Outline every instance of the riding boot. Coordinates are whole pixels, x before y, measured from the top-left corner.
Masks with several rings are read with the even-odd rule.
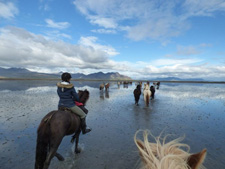
[[[82,118],[81,121],[81,125],[82,133],[85,134],[91,131],[91,129],[89,128],[87,128],[86,122],[86,118]]]

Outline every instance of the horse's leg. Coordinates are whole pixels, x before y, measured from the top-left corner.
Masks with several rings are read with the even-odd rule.
[[[44,168],[42,169],[48,169],[49,166],[52,158],[56,155],[56,152],[62,140],[63,136],[60,137],[59,134],[57,137],[59,137],[58,139],[51,139],[50,145],[49,152],[46,159],[44,164]]]
[[[79,136],[81,132],[81,129],[79,129],[75,134],[76,141],[75,146],[75,152],[76,154],[81,152],[81,151],[78,147],[79,140]]]
[[[57,151],[55,155],[59,161],[64,161],[64,157],[60,154],[59,154]]]

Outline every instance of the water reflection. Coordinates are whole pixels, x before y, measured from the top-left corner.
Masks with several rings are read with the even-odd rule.
[[[104,100],[104,91],[101,90],[99,93],[100,95],[100,99]]]
[[[166,97],[171,97],[174,99],[179,99],[198,98],[202,98],[221,99],[225,99],[225,85],[221,84],[191,84],[179,84],[173,85],[169,84],[165,84],[162,86],[161,84],[160,94],[161,94]],[[156,96],[157,94],[158,90],[157,92],[156,90]]]
[[[108,98],[109,98],[109,91],[107,89],[105,92],[105,97]]]
[[[60,147],[59,152],[63,154],[67,160],[61,163],[53,160],[51,164],[52,168],[60,168],[61,165],[65,168],[85,168],[89,169],[94,167],[99,169],[110,168],[133,168],[138,158],[137,150],[132,139],[135,132],[139,129],[151,129],[154,135],[158,135],[162,130],[167,129],[167,133],[176,134],[177,136],[186,135],[186,141],[191,147],[192,152],[196,152],[201,148],[207,148],[210,152],[206,160],[206,166],[208,169],[223,168],[224,164],[225,145],[224,144],[225,135],[224,131],[225,111],[225,85],[217,84],[169,84],[161,83],[160,89],[155,91],[155,99],[150,101],[150,107],[146,108],[144,104],[143,95],[141,95],[139,102],[140,106],[135,106],[133,92],[135,88],[135,84],[127,84],[127,88],[118,88],[118,83],[111,83],[108,91],[100,91],[99,86],[102,82],[79,82],[75,81],[74,84],[77,90],[87,88],[90,92],[90,98],[87,104],[87,108],[90,112],[87,117],[88,123],[93,129],[92,133],[87,136],[82,136],[80,141],[85,150],[78,156],[71,153],[70,137],[65,138]],[[35,155],[34,151],[35,147],[37,126],[44,115],[53,110],[57,109],[58,98],[56,91],[56,81],[0,81],[0,121],[2,125],[0,127],[0,164],[1,168],[33,168]],[[119,163],[114,163],[110,161],[119,161]],[[101,151],[98,150],[101,146]]]
[[[51,80],[0,80],[0,90],[8,90],[12,91],[21,90],[26,90],[30,88],[40,87],[45,86],[56,86],[56,83],[59,81]],[[100,81],[71,81],[71,83],[73,83],[75,87],[81,87],[86,86],[94,88],[99,88],[100,84],[102,84],[102,82]]]
[[[103,91],[102,89],[99,93],[100,95],[100,99],[103,100],[106,98],[109,99],[109,91],[107,90]]]

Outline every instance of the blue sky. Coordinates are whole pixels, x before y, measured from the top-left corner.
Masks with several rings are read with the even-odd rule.
[[[186,78],[202,78],[208,80],[225,80],[225,0],[213,0],[209,1],[203,0],[138,0],[64,0],[0,0],[0,66],[5,68],[14,67],[26,68],[33,71],[56,73],[62,71],[67,71],[73,73],[83,73],[87,74],[101,71],[105,73],[108,72],[117,72],[132,77],[133,79],[173,77]]]

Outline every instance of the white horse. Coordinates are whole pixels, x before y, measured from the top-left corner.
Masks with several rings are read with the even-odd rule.
[[[151,93],[150,88],[148,84],[144,84],[143,95],[144,93],[144,100],[147,107],[149,106],[150,99]]]
[[[201,164],[203,163],[206,156],[206,149],[204,149],[200,152],[195,154],[191,154],[189,153],[190,147],[186,144],[180,143],[184,138],[185,137],[181,138],[181,137],[166,143],[166,140],[167,136],[162,139],[161,139],[159,135],[158,137],[154,137],[148,130],[143,131],[143,142],[139,139],[137,139],[137,135],[140,130],[135,133],[134,140],[138,148],[140,156],[143,162],[143,166],[142,169],[205,169],[205,167]],[[148,138],[149,134],[155,141],[155,143],[153,143],[149,142]],[[186,151],[182,150],[186,148]]]

